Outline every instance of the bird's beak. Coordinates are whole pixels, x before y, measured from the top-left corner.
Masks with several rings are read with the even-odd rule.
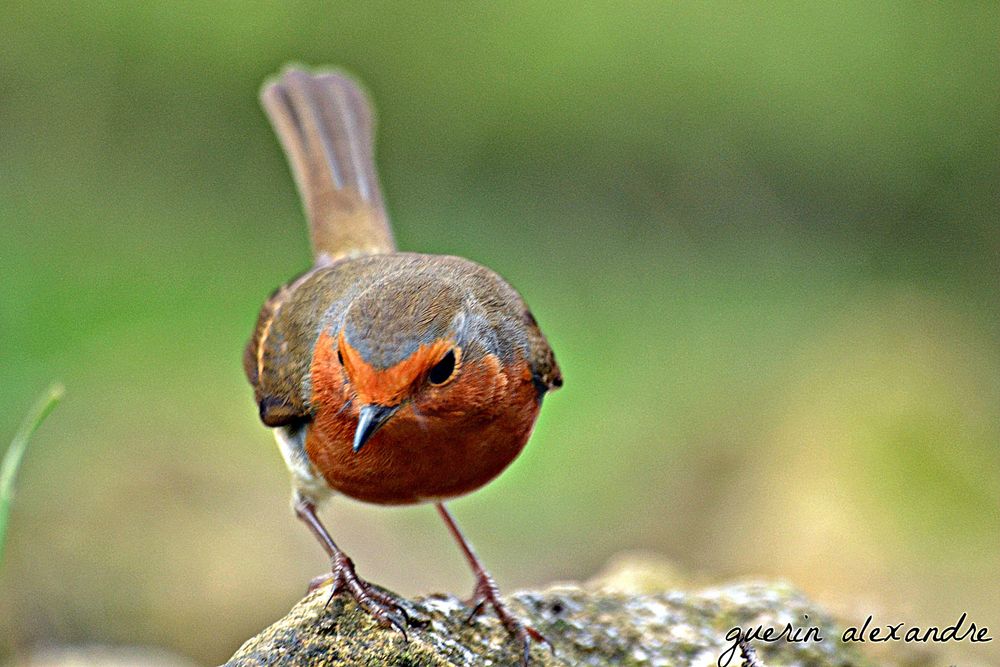
[[[375,433],[397,410],[399,406],[387,406],[375,404],[369,404],[361,406],[353,444],[353,450],[356,454]]]

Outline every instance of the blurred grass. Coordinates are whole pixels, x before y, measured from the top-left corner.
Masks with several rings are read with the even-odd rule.
[[[715,575],[758,573],[784,577],[860,618],[881,608],[912,622],[950,623],[958,608],[987,624],[1000,610],[987,580],[1000,566],[997,465],[1000,439],[1000,263],[998,6],[987,4],[689,5],[642,2],[623,7],[505,2],[462,12],[446,2],[339,7],[303,2],[279,5],[70,2],[54,5],[8,4],[0,28],[0,400],[0,432],[10,431],[44,378],[59,375],[74,390],[25,463],[13,524],[18,533],[0,581],[0,657],[43,643],[155,643],[213,664],[286,609],[326,563],[310,537],[288,514],[286,473],[256,415],[238,360],[263,297],[310,261],[304,225],[288,169],[255,100],[259,84],[288,61],[346,66],[368,85],[378,106],[380,169],[401,248],[464,255],[495,268],[523,292],[556,349],[567,385],[547,402],[530,447],[501,479],[454,505],[457,517],[505,589],[558,578],[586,578],[619,548],[648,548]],[[427,508],[381,510],[339,500],[328,511],[329,524],[365,575],[405,593],[470,586],[462,559]]]
[[[2,567],[5,543],[11,506],[14,498],[16,478],[29,442],[34,433],[62,397],[65,389],[59,384],[53,384],[37,402],[28,413],[0,461],[0,567]]]

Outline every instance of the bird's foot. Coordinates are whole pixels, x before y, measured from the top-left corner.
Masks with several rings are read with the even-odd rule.
[[[554,645],[536,629],[522,622],[510,611],[502,600],[496,583],[488,573],[483,572],[479,577],[470,605],[474,608],[466,621],[470,623],[480,614],[487,604],[493,607],[498,618],[511,636],[520,643],[523,648],[521,664],[525,667],[529,664],[531,640],[545,644],[555,654]]]
[[[327,605],[337,595],[345,593],[354,599],[356,603],[384,627],[395,629],[403,635],[404,640],[408,641],[406,627],[410,619],[406,610],[397,599],[362,579],[356,574],[353,563],[350,558],[341,553],[331,558],[331,572],[312,579],[309,585],[309,593],[327,584],[331,584],[331,590]]]

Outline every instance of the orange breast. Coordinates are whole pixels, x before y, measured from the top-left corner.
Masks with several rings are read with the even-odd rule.
[[[306,450],[310,460],[334,490],[363,501],[382,504],[402,504],[450,498],[470,492],[494,478],[519,454],[529,437],[541,405],[526,360],[504,366],[495,356],[463,363],[460,376],[445,389],[420,392],[403,402],[399,410],[356,454],[351,448],[358,415],[358,403],[337,359],[335,339],[323,333],[317,343],[311,371],[312,402],[317,411],[307,435]]]

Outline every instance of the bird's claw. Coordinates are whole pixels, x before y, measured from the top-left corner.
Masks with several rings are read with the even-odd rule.
[[[332,586],[326,605],[328,606],[335,596],[346,593],[364,610],[376,620],[381,626],[394,629],[402,634],[404,641],[408,641],[406,627],[410,622],[410,616],[404,607],[391,595],[377,588],[357,575],[352,560],[345,555],[341,554],[331,559],[331,572],[312,579],[309,585],[310,592],[327,584]]]
[[[523,646],[523,651],[521,661],[522,667],[527,667],[530,659],[531,640],[545,644],[554,655],[555,649],[552,643],[535,628],[524,623],[511,613],[501,598],[497,587],[491,576],[484,573],[479,578],[470,604],[473,608],[467,619],[470,624],[481,612],[487,603],[492,606],[498,618],[509,634]]]

